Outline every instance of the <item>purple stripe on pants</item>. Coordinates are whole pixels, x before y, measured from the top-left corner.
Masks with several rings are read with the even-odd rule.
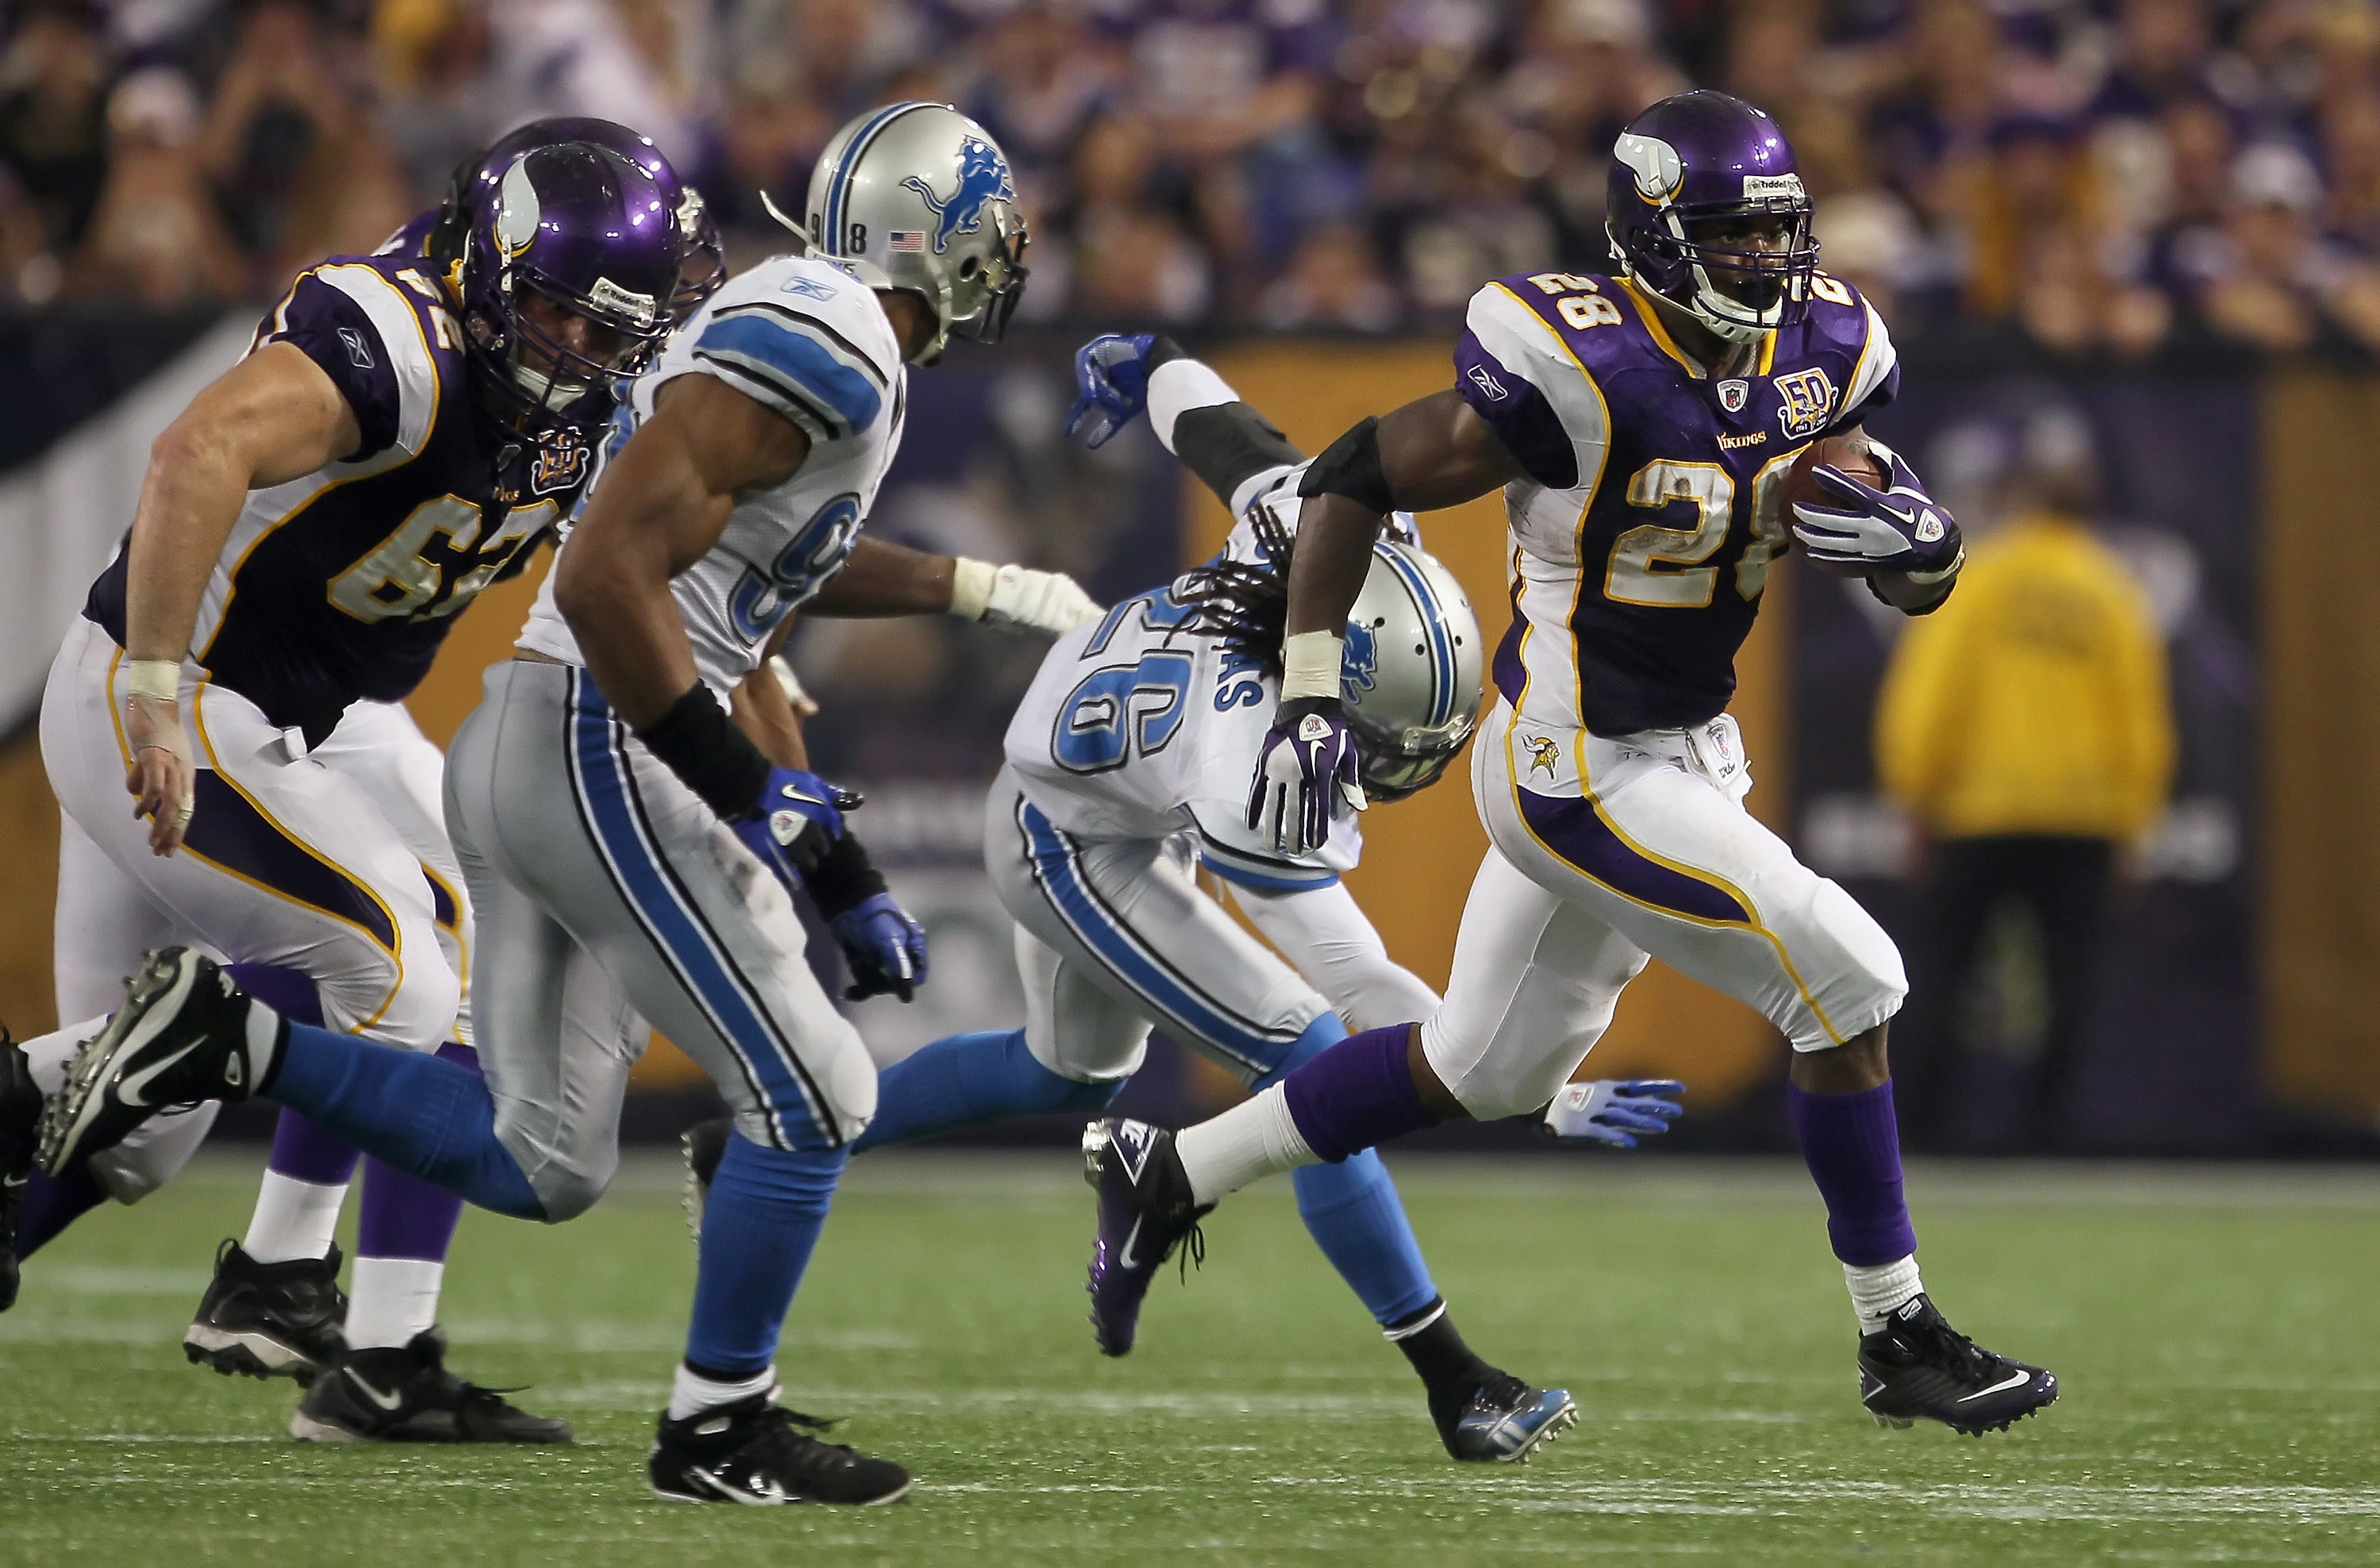
[[[1749,926],[1756,923],[1750,910],[1724,889],[1646,857],[1628,845],[1597,813],[1591,799],[1550,797],[1522,789],[1516,791],[1524,820],[1537,838],[1557,856],[1590,878],[1645,904],[1692,918]]]

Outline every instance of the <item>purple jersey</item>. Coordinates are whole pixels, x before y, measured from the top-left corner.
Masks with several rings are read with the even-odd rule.
[[[1712,380],[1687,361],[1635,288],[1614,276],[1546,273],[1499,279],[1475,295],[1455,359],[1461,395],[1498,432],[1530,477],[1507,487],[1514,620],[1494,660],[1494,680],[1525,720],[1610,736],[1698,724],[1724,711],[1734,691],[1733,655],[1751,627],[1772,561],[1789,539],[1779,491],[1794,457],[1815,438],[1853,427],[1898,389],[1898,362],[1882,321],[1846,284],[1819,273],[1808,318],[1770,335],[1747,375]]]
[[[417,257],[334,258],[302,274],[260,328],[255,344],[291,343],[330,376],[355,413],[362,442],[353,456],[290,482],[250,492],[204,591],[189,652],[216,683],[242,694],[273,720],[319,743],[356,699],[399,700],[426,675],[455,613],[492,582],[521,572],[540,538],[575,504],[591,469],[589,446],[573,433],[526,442],[485,413],[472,387],[452,298]],[[124,644],[127,554],[122,549],[91,589],[84,614]]]

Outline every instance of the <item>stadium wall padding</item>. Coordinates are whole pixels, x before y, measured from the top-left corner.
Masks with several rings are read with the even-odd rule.
[[[2263,1062],[2268,1092],[2280,1100],[2370,1125],[2380,1111],[2380,618],[2372,596],[2373,561],[2380,547],[2380,480],[2374,480],[2374,444],[2380,444],[2380,380],[2308,371],[2274,377],[2265,403],[2261,595],[2265,629],[2264,722],[2266,860],[2261,938],[2264,968]]]
[[[2380,379],[2283,371],[2260,394],[2236,383],[2114,381],[2081,388],[2121,465],[2137,476],[2131,515],[2180,529],[2200,553],[2210,615],[2176,644],[2178,702],[2187,660],[2201,687],[2194,791],[2245,813],[2234,872],[2145,884],[2151,942],[2134,943],[2131,979],[2170,992],[2150,1015],[2125,1023],[2098,1079],[2119,1147],[2216,1149],[2215,1129],[2176,1107],[2222,1108],[2257,1061],[2270,1100],[2323,1119],[2369,1126],[2380,1105],[2380,834],[2367,803],[2380,792],[2380,628],[2361,590],[2380,508],[2366,456],[2380,419]],[[16,827],[0,869],[0,1014],[21,1037],[53,1027],[48,954],[57,825],[29,720],[56,637],[129,517],[150,441],[248,331],[230,321],[106,411],[0,482],[0,520],[23,566],[0,584],[0,687],[20,725],[0,758],[0,810]],[[920,376],[910,445],[880,508],[885,533],[923,547],[970,547],[963,513],[1006,475],[1011,549],[1031,542],[1041,499],[1059,495],[1098,550],[1063,563],[1107,600],[1208,554],[1226,525],[1221,509],[1136,430],[1087,462],[1033,433],[1062,410],[1065,355],[1054,341]],[[1840,586],[1795,568],[1773,578],[1770,603],[1742,657],[1738,702],[1756,781],[1752,808],[1812,851],[1815,805],[1866,786],[1864,732],[1876,650],[1847,665]],[[982,901],[964,884],[981,748],[938,760],[874,707],[844,700],[844,728],[820,744],[874,795],[870,814],[905,897],[949,893],[960,916]],[[1399,959],[1440,986],[1484,837],[1459,770],[1444,786],[1374,814],[1354,887]],[[1445,345],[1252,340],[1214,350],[1217,366],[1305,447],[1317,450],[1354,419],[1446,384]],[[1587,1072],[1680,1075],[1712,1106],[1774,1077],[1781,1048],[1764,1020],[1656,966],[1633,988]],[[442,743],[478,699],[481,670],[506,654],[544,566],[465,614],[413,710]],[[1426,541],[1465,582],[1491,642],[1507,616],[1501,522],[1494,498],[1427,520]],[[950,1027],[1002,1027],[1004,1003],[976,994],[956,946],[940,1012],[871,1008],[862,1029],[903,1041]],[[1912,392],[1905,435],[1943,429],[1986,384],[1937,374]],[[994,634],[946,625],[957,668],[1022,653]],[[806,677],[855,657],[823,625],[795,639]],[[649,1085],[686,1083],[692,1066],[663,1044],[638,1075]],[[1208,1102],[1221,1089],[1195,1073],[1158,1093]],[[1842,873],[1859,894],[1888,906],[1895,882]],[[2168,986],[2158,976],[2175,951],[2192,954],[2191,974]],[[1049,477],[1062,460],[1098,482]],[[1000,553],[996,532],[971,553]]]

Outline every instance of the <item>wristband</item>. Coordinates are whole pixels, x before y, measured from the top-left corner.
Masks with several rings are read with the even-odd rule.
[[[177,700],[181,663],[178,660],[128,660],[126,666],[128,693],[131,696],[173,702]]]
[[[832,842],[814,862],[799,868],[804,882],[821,916],[830,921],[873,896],[889,891],[882,874],[874,868],[865,849],[848,832]]]
[[[965,557],[954,557],[951,602],[947,614],[971,622],[983,619],[996,582],[998,568],[991,564]]]
[[[770,778],[771,765],[753,742],[735,727],[707,686],[698,681],[659,719],[637,734],[650,753],[663,762],[723,820],[735,821],[752,814]]]
[[[1300,699],[1327,698],[1336,700],[1341,698],[1344,636],[1318,631],[1289,635],[1282,643],[1283,671],[1279,699],[1284,703]]]

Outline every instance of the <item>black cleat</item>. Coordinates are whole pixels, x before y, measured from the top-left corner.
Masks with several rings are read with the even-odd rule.
[[[265,1379],[287,1375],[304,1385],[346,1349],[341,1331],[348,1302],[336,1282],[343,1257],[334,1243],[324,1258],[261,1265],[228,1237],[218,1247],[214,1274],[182,1343],[188,1361],[225,1374]]]
[[[248,1027],[250,1000],[217,965],[186,948],[171,947],[150,951],[140,973],[128,981],[128,999],[97,1037],[84,1043],[69,1065],[63,1089],[50,1100],[40,1128],[37,1163],[54,1177],[115,1144],[148,1119],[174,1106],[215,1100],[229,1102],[246,1099],[270,1064],[278,1039],[251,1041]]]
[[[1088,1123],[1082,1138],[1086,1179],[1099,1195],[1095,1245],[1087,1287],[1092,1299],[1091,1321],[1101,1354],[1122,1357],[1133,1348],[1140,1306],[1157,1271],[1186,1239],[1185,1263],[1203,1262],[1204,1242],[1197,1222],[1215,1206],[1196,1206],[1170,1130],[1133,1119],[1110,1117]]]
[[[733,1124],[727,1116],[699,1122],[681,1134],[681,1148],[686,1169],[684,1203],[689,1234],[698,1245],[711,1181],[726,1149]]]
[[[1566,1389],[1538,1390],[1509,1374],[1483,1366],[1481,1377],[1429,1392],[1430,1412],[1448,1453],[1457,1461],[1524,1463],[1536,1451],[1576,1424],[1579,1413],[1574,1400]]]
[[[516,1390],[488,1390],[463,1380],[443,1368],[444,1336],[435,1328],[416,1335],[406,1346],[346,1350],[313,1380],[290,1422],[290,1434],[298,1440],[333,1442],[570,1443],[573,1436],[566,1422],[525,1413],[500,1396]]]
[[[828,1443],[795,1428],[822,1432],[833,1424],[774,1405],[764,1393],[676,1419],[662,1416],[648,1465],[653,1495],[664,1501],[770,1505],[809,1501],[867,1506],[900,1501],[912,1488],[912,1477],[899,1465],[860,1454],[845,1445]]]
[[[1862,1401],[1880,1426],[1906,1428],[1920,1417],[1938,1421],[1963,1434],[1979,1437],[1987,1430],[2000,1430],[2057,1401],[2058,1383],[2053,1373],[1985,1351],[1950,1327],[1923,1293],[1894,1311],[1883,1331],[1862,1336],[1858,1356]]]
[[[18,1294],[19,1272],[16,1253],[19,1208],[33,1164],[43,1098],[32,1081],[30,1062],[4,1028],[0,1028],[0,1313],[12,1307]]]

